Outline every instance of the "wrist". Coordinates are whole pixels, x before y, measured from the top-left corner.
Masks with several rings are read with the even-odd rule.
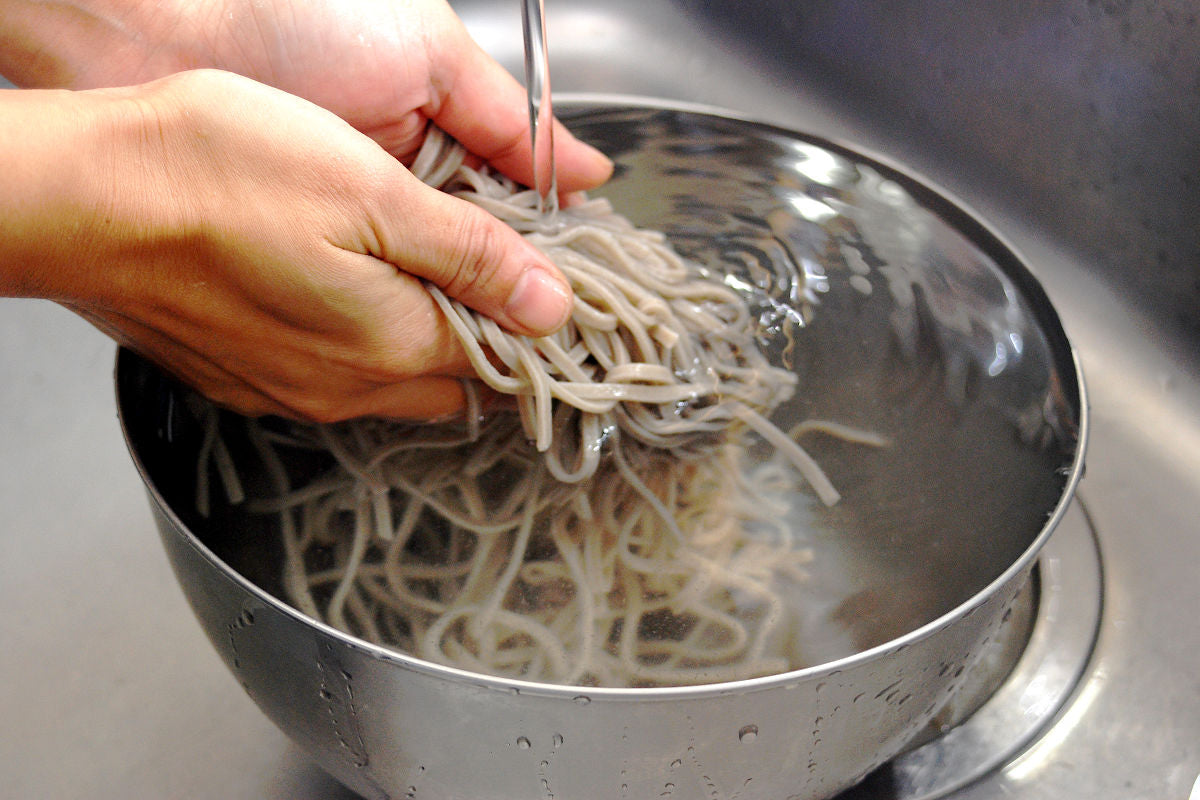
[[[57,90],[10,91],[0,92],[0,231],[0,295],[50,297],[60,292],[60,272],[66,268],[66,253],[79,248],[73,243],[83,234],[84,196],[86,192],[76,179],[79,143],[86,140],[90,113],[81,94]]]
[[[21,88],[84,88],[131,85],[189,68],[211,65],[212,37],[202,27],[222,17],[223,0],[168,0],[152,3],[111,0],[75,0],[71,2],[46,3],[35,0],[0,0],[0,74]]]
[[[0,295],[38,297],[62,302],[102,305],[125,290],[121,285],[127,277],[108,267],[121,264],[124,273],[153,247],[159,246],[154,232],[172,229],[159,221],[171,215],[169,199],[157,188],[165,184],[157,176],[162,158],[149,150],[155,146],[157,102],[142,86],[127,89],[91,91],[29,90],[0,92],[0,242]]]

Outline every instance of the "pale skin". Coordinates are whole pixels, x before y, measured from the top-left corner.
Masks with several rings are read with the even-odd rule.
[[[532,179],[523,88],[473,43],[449,7],[439,0],[168,0],[158,3],[105,0],[53,3],[0,0],[0,71],[22,90],[0,92],[0,295],[49,298],[70,307],[117,340],[151,357],[212,398],[238,411],[328,421],[371,414],[423,419],[455,413],[464,403],[459,377],[470,372],[460,347],[420,281],[428,280],[517,333],[540,335],[557,330],[570,314],[571,290],[551,263],[515,233],[472,205],[423,186],[405,169],[430,121],[456,137],[477,157],[525,184]],[[559,127],[555,134],[560,189],[567,194],[599,185],[610,175],[611,163]]]

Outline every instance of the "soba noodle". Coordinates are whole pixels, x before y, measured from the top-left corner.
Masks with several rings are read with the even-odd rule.
[[[795,373],[769,364],[755,340],[754,321],[743,297],[684,261],[659,233],[637,229],[602,200],[587,201],[547,219],[538,214],[536,196],[499,176],[464,166],[462,148],[433,129],[412,169],[423,180],[483,207],[524,234],[564,271],[577,295],[571,320],[559,333],[538,339],[514,335],[428,286],[465,348],[483,384],[515,399],[517,412],[492,412],[482,423],[474,391],[465,422],[416,425],[372,418],[328,426],[248,427],[271,486],[269,496],[249,499],[247,509],[278,516],[284,548],[284,587],[289,600],[304,613],[365,639],[426,659],[479,672],[567,684],[617,686],[680,685],[740,679],[789,669],[791,625],[778,585],[802,579],[810,553],[790,524],[805,481],[825,504],[839,500],[834,487],[794,438],[813,430],[872,444],[874,437],[836,425],[809,425],[785,435],[766,417],[795,390]],[[294,482],[287,463],[299,449],[332,455],[333,467],[316,479]],[[764,439],[774,454],[765,460],[750,453]],[[204,452],[225,453],[207,439]]]

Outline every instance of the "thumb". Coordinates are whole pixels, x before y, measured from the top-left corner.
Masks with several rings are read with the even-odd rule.
[[[569,317],[574,299],[568,282],[552,262],[511,227],[475,205],[432,188],[410,176],[394,185],[398,195],[385,199],[387,212],[377,218],[376,229],[381,250],[378,255],[408,273],[438,285],[448,296],[489,317],[514,333],[535,336],[549,335],[563,325]]]

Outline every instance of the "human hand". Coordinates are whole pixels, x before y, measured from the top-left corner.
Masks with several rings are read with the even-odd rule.
[[[231,151],[188,152],[198,171],[177,184],[195,193],[186,223],[203,228],[207,254],[164,253],[173,207],[123,207],[110,243],[93,230],[88,273],[112,284],[67,285],[81,274],[70,267],[55,275],[57,297],[118,339],[159,361],[202,390],[240,411],[329,419],[372,413],[400,416],[432,416],[453,410],[462,400],[459,385],[445,376],[468,370],[416,280],[395,271],[445,280],[446,291],[521,333],[546,333],[565,316],[566,298],[551,266],[495,221],[453,205],[360,150],[349,160],[338,152],[348,133],[340,129],[318,153],[312,145],[335,126],[327,117],[311,128],[262,116],[297,111],[274,95],[259,109],[243,102],[244,119],[225,114]],[[243,0],[137,3],[85,0],[52,8],[22,0],[0,0],[0,37],[13,46],[0,49],[0,69],[21,85],[90,86],[128,85],[190,66],[223,66],[275,84],[331,109],[401,159],[414,152],[430,119],[519,182],[532,180],[522,88],[472,42],[448,6],[438,0],[417,0],[406,5],[372,0]],[[555,134],[560,189],[567,193],[606,180],[612,164],[559,129]],[[333,221],[320,215],[330,209],[304,205],[316,197],[346,202],[340,222],[353,234],[334,260],[318,247],[299,262],[286,260]],[[394,238],[365,248],[362,239],[363,213],[387,216]],[[154,159],[173,153],[149,153],[141,180],[147,199],[166,194],[171,177],[154,171]],[[294,152],[277,138],[260,144],[277,156],[258,164],[252,154],[254,137],[287,130]],[[281,236],[288,201],[298,204],[291,216],[313,223],[292,243]],[[525,285],[543,290],[505,310],[519,275],[539,275]],[[128,259],[120,248],[139,235],[153,240],[111,276],[112,259]],[[339,184],[295,186],[297,164],[306,159],[305,174]],[[241,225],[253,228],[252,251],[232,245]],[[394,181],[387,210],[371,205],[388,193],[375,183],[386,174]],[[101,157],[106,164],[130,155],[126,142]],[[463,279],[447,280],[447,265],[464,264]],[[542,264],[550,273],[519,272],[528,263]],[[350,259],[364,274],[348,273],[347,252],[366,258]],[[530,316],[524,326],[514,316],[522,306]],[[210,114],[211,90],[199,107]],[[210,160],[230,156],[222,171]],[[192,77],[182,83],[229,80]],[[371,174],[352,173],[369,161]],[[204,223],[199,213],[215,213],[219,217]],[[187,138],[176,128],[173,147]],[[60,252],[73,238],[53,242]],[[269,232],[267,214],[279,215]],[[324,370],[322,358],[339,362]]]
[[[425,278],[519,333],[543,334],[563,323],[570,309],[569,289],[546,259],[510,229],[470,204],[426,187],[372,141],[337,117],[299,98],[228,73],[197,70],[128,89],[89,92],[10,92],[0,102],[0,212],[9,227],[0,264],[0,289],[57,300],[223,404],[250,414],[276,413],[308,419],[333,420],[369,414],[430,418],[454,411],[464,403],[458,376],[471,373],[461,347],[419,279]]]
[[[112,0],[76,0],[48,16],[44,4],[20,0],[0,0],[0,37],[12,46],[0,50],[0,69],[21,86],[84,88],[135,84],[185,69],[209,67],[236,72],[302,97],[333,111],[403,161],[415,154],[428,120],[434,122],[478,157],[523,185],[533,181],[524,90],[502,67],[482,51],[444,0],[164,0],[154,3],[131,3]],[[559,189],[563,194],[594,187],[608,178],[611,163],[556,124],[554,138]]]

